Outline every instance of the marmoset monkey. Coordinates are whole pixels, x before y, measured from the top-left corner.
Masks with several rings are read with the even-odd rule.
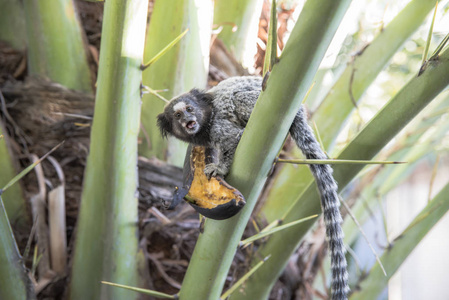
[[[220,175],[224,176],[228,173],[236,148],[262,89],[262,79],[257,77],[233,77],[223,81],[208,91],[202,91],[194,89],[171,100],[166,106],[163,113],[158,115],[158,125],[163,136],[171,135],[190,144],[213,148],[219,152],[219,158],[217,162],[206,165],[204,172],[208,177]],[[329,165],[319,164],[313,164],[309,166],[315,178],[321,197],[321,202],[324,218],[331,259],[332,277],[332,300],[346,300],[349,289],[347,267],[343,242],[343,233],[341,227],[342,219],[339,209],[340,204],[338,196],[337,184],[332,175],[333,170]],[[290,134],[307,159],[327,159],[308,124],[304,110],[302,106],[297,113],[290,128]]]

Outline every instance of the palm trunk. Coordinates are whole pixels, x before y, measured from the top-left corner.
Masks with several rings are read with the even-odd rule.
[[[2,194],[4,206],[8,215],[9,221],[13,224],[15,229],[27,229],[27,227],[30,223],[30,218],[27,212],[26,200],[25,199],[20,184],[15,184]],[[13,163],[13,157],[7,144],[8,137],[4,135],[5,133],[2,122],[0,120],[0,137],[2,134],[4,138],[0,138],[0,187],[2,187],[13,178],[16,176],[17,172]]]
[[[76,14],[74,5],[72,0],[58,0],[50,1],[28,0],[24,2],[26,26],[28,41],[28,66],[29,74],[31,75],[44,77],[61,84],[71,89],[92,93],[93,87],[92,80],[89,67],[87,62],[86,49],[83,40],[81,28]]]
[[[98,83],[93,124],[91,134],[90,151],[86,166],[73,263],[72,278],[69,295],[69,299],[135,299],[136,293],[103,285],[100,280],[135,286],[137,285],[137,254],[138,250],[137,231],[137,137],[139,129],[140,109],[140,86],[142,73],[140,69],[143,56],[144,38],[148,1],[144,0],[106,1],[102,36]]]
[[[214,15],[214,26],[222,26],[222,29],[217,38],[221,39],[228,49],[240,63],[244,62],[246,52],[251,51],[250,47],[255,48],[257,36],[258,22],[261,12],[263,1],[259,0],[215,0]]]
[[[27,273],[21,257],[19,253],[15,239],[10,226],[3,202],[0,196],[0,299],[17,300],[27,299],[30,300],[35,299],[34,290]]]
[[[296,25],[286,46],[278,64],[274,66],[265,92],[263,92],[254,110],[237,149],[231,171],[227,178],[228,182],[240,190],[247,200],[246,206],[241,213],[230,219],[222,221],[208,220],[204,232],[198,240],[180,292],[181,299],[218,299],[222,289],[237,246],[269,171],[297,111],[330,42],[348,6],[350,1],[308,1],[304,9],[303,16]],[[263,299],[255,293],[245,295],[246,299]],[[273,116],[282,116],[278,122],[265,122],[273,118]],[[284,101],[282,103],[271,101],[275,97]],[[208,282],[200,287],[196,282]],[[305,16],[319,16],[321,18],[310,18]]]
[[[161,91],[161,95],[168,99],[194,88],[206,88],[209,59],[209,48],[211,29],[212,7],[204,0],[199,6],[195,0],[166,0],[155,2],[147,34],[145,50],[145,61],[149,60],[184,31],[190,29],[184,38],[143,72],[143,83],[155,90],[169,89],[166,93]],[[173,164],[182,166],[186,150],[186,144],[173,139],[164,140],[161,135],[156,125],[156,116],[163,111],[165,103],[153,95],[147,94],[143,96],[142,115],[141,119],[143,130],[141,136],[142,142],[139,149],[140,154],[147,157],[155,156],[160,159],[166,159]]]
[[[23,50],[26,46],[26,36],[24,16],[23,9],[23,5],[22,1],[16,0],[4,0],[0,2],[0,40],[6,42],[16,49]]]

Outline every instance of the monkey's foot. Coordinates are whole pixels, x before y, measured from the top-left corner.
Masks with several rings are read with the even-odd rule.
[[[205,175],[210,179],[211,177],[222,176],[226,175],[228,170],[225,168],[218,165],[214,163],[210,163],[205,166],[204,171]]]

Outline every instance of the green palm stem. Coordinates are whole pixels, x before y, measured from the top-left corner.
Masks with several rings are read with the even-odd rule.
[[[102,280],[127,285],[136,286],[138,281],[137,268],[138,245],[137,234],[138,217],[137,212],[137,140],[139,128],[141,93],[140,87],[142,76],[141,65],[143,61],[143,54],[148,0],[118,0],[105,2],[98,81],[94,115],[91,135],[90,152],[87,160],[75,244],[71,281],[68,299],[135,299],[137,293],[100,284]]]
[[[222,26],[222,29],[218,36],[234,56],[238,62],[243,62],[245,53],[249,50],[250,47],[254,47],[257,35],[258,25],[262,7],[263,1],[257,0],[216,0],[214,8],[214,26]]]
[[[436,61],[432,61],[420,76],[416,76],[405,85],[377,114],[341,152],[338,156],[339,159],[370,159],[378,152],[413,118],[449,84],[449,79],[447,75],[449,71],[449,53],[447,49]],[[262,299],[267,297],[271,288],[287,263],[288,259],[304,236],[313,224],[313,222],[306,222],[299,226],[292,227],[272,236],[269,241],[260,248],[258,252],[261,257],[271,255],[270,259],[249,279],[243,292],[249,295],[254,295],[255,299]],[[286,222],[291,222],[321,212],[319,196],[312,176],[306,181],[307,187],[302,194],[298,194],[297,199],[289,208],[286,214],[281,218]],[[334,177],[338,183],[340,191],[352,180],[364,166],[358,165],[335,165],[334,170]],[[237,294],[240,296],[232,299],[243,299],[243,294]]]
[[[201,6],[197,6],[198,1],[190,0],[167,0],[155,2],[146,38],[144,58],[145,63],[152,58],[161,50],[187,29],[190,29],[183,38],[159,59],[151,64],[143,73],[143,84],[155,90],[169,90],[160,94],[168,99],[194,88],[206,88],[209,63],[209,47],[211,31],[210,4],[206,1],[201,1]],[[141,121],[143,129],[140,136],[141,143],[139,147],[139,154],[148,157],[155,156],[161,159],[166,159],[171,163],[179,166],[183,165],[186,148],[186,143],[173,139],[165,140],[161,135],[156,125],[156,116],[163,111],[165,103],[152,94],[144,94],[143,99]]]
[[[30,217],[27,211],[26,201],[20,184],[15,184],[2,194],[3,202],[10,221],[14,228],[19,230],[22,229],[26,229],[30,222]],[[10,180],[16,176],[17,172],[13,163],[13,157],[7,144],[8,138],[5,134],[2,122],[0,120],[0,135],[3,135],[3,138],[0,138],[0,187],[4,187]]]
[[[6,42],[16,49],[20,50],[24,50],[26,46],[26,39],[25,22],[23,10],[23,5],[22,1],[18,0],[4,0],[0,2],[0,40]]]
[[[228,183],[240,190],[247,200],[246,206],[241,213],[230,219],[222,221],[207,220],[204,231],[200,236],[197,243],[179,294],[181,299],[215,299],[219,298],[237,246],[275,158],[283,142],[295,115],[331,40],[341,20],[349,5],[350,1],[335,1],[317,0],[307,2],[284,50],[279,63],[274,66],[268,82],[266,91],[262,93],[256,105],[237,149],[231,171],[227,178]],[[261,299],[248,293],[245,299]],[[282,99],[282,102],[271,101],[271,99]]]
[[[56,0],[50,1],[28,0],[24,2],[27,37],[28,70],[30,75],[44,77],[61,84],[71,89],[91,93],[93,89],[92,79],[87,60],[86,49],[83,39],[83,34],[81,28],[75,9],[74,4],[72,0]]]
[[[0,299],[17,300],[27,299],[31,300],[36,298],[33,287],[27,273],[17,246],[7,215],[1,196],[0,197]]]
[[[369,45],[363,52],[355,57],[353,63],[350,63],[336,82],[312,117],[312,121],[316,123],[324,148],[327,149],[331,145],[354,106],[349,90],[351,88],[353,99],[356,103],[394,54],[413,32],[421,25],[425,18],[434,6],[436,1],[418,0],[413,0],[399,13]],[[284,166],[278,174],[259,213],[270,223],[284,214],[292,201],[307,188],[307,180],[310,176],[308,168],[298,168],[294,166]],[[352,73],[353,78],[351,83]]]

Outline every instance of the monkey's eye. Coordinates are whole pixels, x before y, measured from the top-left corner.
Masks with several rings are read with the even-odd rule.
[[[193,111],[193,107],[189,106],[188,105],[186,109],[188,113],[189,112],[192,112]]]
[[[176,112],[178,113],[175,113],[175,118],[179,119],[181,117],[181,113],[180,112]]]

